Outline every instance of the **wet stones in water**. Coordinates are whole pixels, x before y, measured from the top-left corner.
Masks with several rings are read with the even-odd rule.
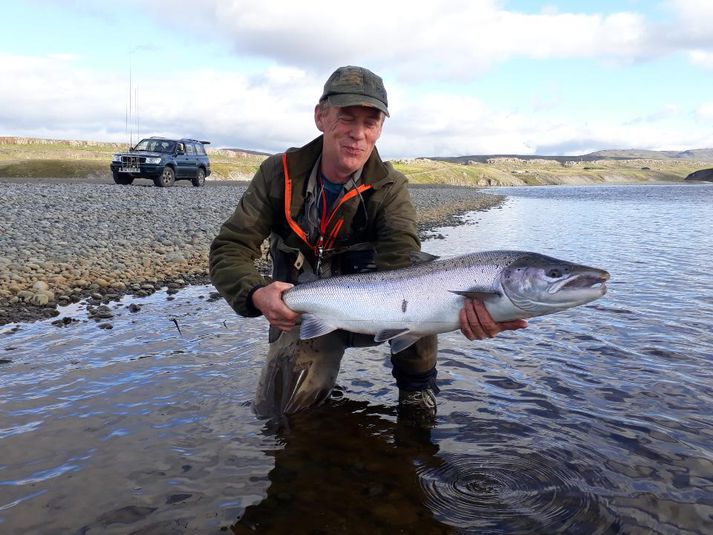
[[[175,282],[169,282],[167,285],[167,294],[172,295],[178,293],[178,291],[186,284],[180,284],[179,282],[173,281]]]
[[[101,329],[103,329],[108,330],[113,329],[113,325],[110,323],[101,323],[97,326]]]
[[[210,292],[210,294],[208,298],[208,302],[213,302],[218,300],[221,299],[221,296],[219,292]]]
[[[74,323],[78,323],[80,321],[79,320],[69,317],[64,317],[64,318],[57,320],[53,321],[52,324],[53,325],[57,327],[62,327],[67,326]]]
[[[133,303],[131,304],[130,304],[128,308],[130,313],[136,313],[140,311],[141,309],[141,305]]]
[[[105,305],[101,305],[94,309],[89,310],[89,315],[94,318],[99,319],[110,319],[114,317],[113,313],[109,307]]]
[[[14,362],[10,359],[2,358],[0,358],[0,365],[4,364],[8,364]]]

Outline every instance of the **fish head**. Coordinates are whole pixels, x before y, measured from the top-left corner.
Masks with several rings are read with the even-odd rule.
[[[501,284],[504,292],[514,305],[532,315],[542,315],[580,305],[594,300],[604,295],[607,291],[606,282],[611,276],[607,271],[565,261],[534,253],[529,253],[521,257],[504,269],[501,278]]]

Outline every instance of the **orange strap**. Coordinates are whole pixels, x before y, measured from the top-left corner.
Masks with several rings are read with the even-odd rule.
[[[307,235],[291,216],[291,208],[292,186],[287,167],[287,156],[285,152],[282,156],[283,167],[285,179],[285,217],[290,227],[303,241],[303,242],[309,246],[313,253],[317,254],[317,247],[309,242]],[[366,185],[362,184],[356,188],[349,191],[345,194],[331,213],[323,230],[327,229],[333,218],[343,204],[357,195],[371,188],[371,185]],[[344,222],[343,218],[339,218],[333,228],[325,244],[325,249],[331,248]]]
[[[286,152],[282,156],[285,181],[285,216],[287,221],[291,228],[314,252],[315,248],[309,241],[305,233],[291,217],[291,207],[292,185],[288,173]]]

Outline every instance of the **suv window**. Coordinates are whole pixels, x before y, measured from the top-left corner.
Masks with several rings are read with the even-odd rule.
[[[197,143],[195,144],[196,152],[199,155],[206,155],[206,152],[204,147],[202,143]]]
[[[186,143],[186,154],[189,155],[195,155],[195,149],[193,143]]]
[[[133,149],[137,151],[162,152],[167,153],[172,153],[174,149],[175,143],[174,141],[166,140],[149,139],[145,139],[138,143]]]

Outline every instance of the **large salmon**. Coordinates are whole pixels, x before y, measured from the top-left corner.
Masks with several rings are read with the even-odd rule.
[[[283,298],[288,307],[303,314],[300,335],[302,339],[314,338],[338,329],[374,335],[377,342],[390,340],[393,353],[408,347],[424,335],[451,331],[459,328],[459,313],[466,297],[481,299],[495,322],[546,315],[595,300],[606,293],[606,282],[610,276],[608,272],[531,252],[509,251],[489,251],[420,263],[403,269],[333,277],[297,285],[284,293]]]

